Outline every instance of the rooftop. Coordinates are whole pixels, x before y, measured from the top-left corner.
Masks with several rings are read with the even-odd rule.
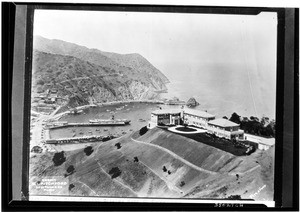
[[[217,119],[209,121],[208,124],[210,124],[222,127],[232,127],[239,126],[239,124],[237,124],[226,119],[220,118],[221,119]]]
[[[211,114],[210,114],[204,111],[202,111],[194,109],[186,108],[185,110],[184,108],[184,113],[186,113],[197,116],[207,118],[212,118],[216,116]]]
[[[160,109],[162,110],[158,110],[152,111],[152,114],[158,115],[163,114],[176,114],[181,113],[181,110],[179,109]]]
[[[245,137],[251,137],[257,140],[259,144],[260,143],[266,145],[271,146],[275,144],[275,138],[266,138],[258,136],[257,136],[250,134],[245,133]]]

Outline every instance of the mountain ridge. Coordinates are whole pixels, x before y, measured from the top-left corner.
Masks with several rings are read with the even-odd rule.
[[[160,92],[167,90],[166,85],[169,81],[166,77],[147,60],[139,54],[135,53],[123,55],[115,53],[105,52],[95,49],[90,49],[86,47],[56,39],[50,40],[37,35],[34,39],[32,90],[34,93],[42,93],[49,89],[58,89],[58,96],[67,99],[77,96],[81,102],[99,103],[104,102],[128,100],[152,100],[157,98]],[[78,102],[77,106],[82,104]],[[76,102],[72,106],[76,106]]]

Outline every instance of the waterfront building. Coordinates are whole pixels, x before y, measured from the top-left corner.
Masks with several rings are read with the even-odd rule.
[[[226,119],[220,118],[221,119],[217,119],[209,121],[207,125],[207,131],[208,133],[216,135],[218,137],[229,139],[231,140],[232,139],[243,140],[244,138],[244,131],[242,130],[240,130],[240,125],[230,121]]]
[[[182,114],[182,111],[178,109],[163,109],[161,110],[156,110],[151,113],[151,119],[148,125],[148,128],[152,129],[153,128],[160,125],[162,126],[167,125],[179,125],[180,123],[181,118]]]
[[[184,109],[183,114],[183,119],[186,124],[191,125],[202,128],[207,129],[207,123],[210,121],[215,119],[215,115],[210,114],[206,112],[194,109],[192,109],[186,108],[188,109]]]

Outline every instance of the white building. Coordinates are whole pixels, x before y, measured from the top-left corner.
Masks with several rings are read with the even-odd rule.
[[[186,124],[191,125],[202,128],[207,129],[207,123],[210,121],[215,119],[215,115],[210,114],[206,112],[194,109],[192,109],[186,108],[188,109],[184,109],[183,114],[183,118]]]
[[[228,139],[236,139],[243,140],[244,138],[244,131],[239,129],[239,124],[237,124],[226,119],[220,118],[222,119],[217,119],[209,121],[207,127],[207,132],[211,134],[215,134],[218,137],[222,137]]]
[[[245,140],[252,141],[250,142],[258,143],[258,149],[263,150],[268,150],[271,146],[275,145],[275,138],[266,138],[262,137],[249,134],[245,134]]]
[[[151,129],[157,126],[162,125],[160,126],[171,125],[179,125],[180,123],[181,118],[182,114],[182,111],[178,109],[163,109],[161,110],[156,110],[151,113],[151,119],[148,125],[148,128]]]

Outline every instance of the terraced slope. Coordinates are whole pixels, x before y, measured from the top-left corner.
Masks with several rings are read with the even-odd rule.
[[[181,136],[161,130],[155,129],[140,137],[129,135],[102,143],[96,143],[91,146],[92,150],[90,155],[83,149],[63,153],[67,159],[61,165],[55,166],[52,161],[54,153],[38,154],[31,158],[30,173],[31,179],[42,178],[49,176],[61,176],[68,180],[71,186],[69,190],[70,195],[125,197],[155,197],[178,198],[227,198],[232,195],[238,195],[244,199],[272,198],[271,177],[273,172],[271,156],[259,151],[250,157],[238,158],[230,154],[206,145],[188,139],[183,141]],[[264,185],[268,185],[256,196],[252,195]],[[35,193],[34,187],[30,187],[31,194]],[[74,167],[74,171],[70,172],[70,167]],[[256,160],[254,165],[250,162]],[[176,148],[178,144],[182,148]]]

